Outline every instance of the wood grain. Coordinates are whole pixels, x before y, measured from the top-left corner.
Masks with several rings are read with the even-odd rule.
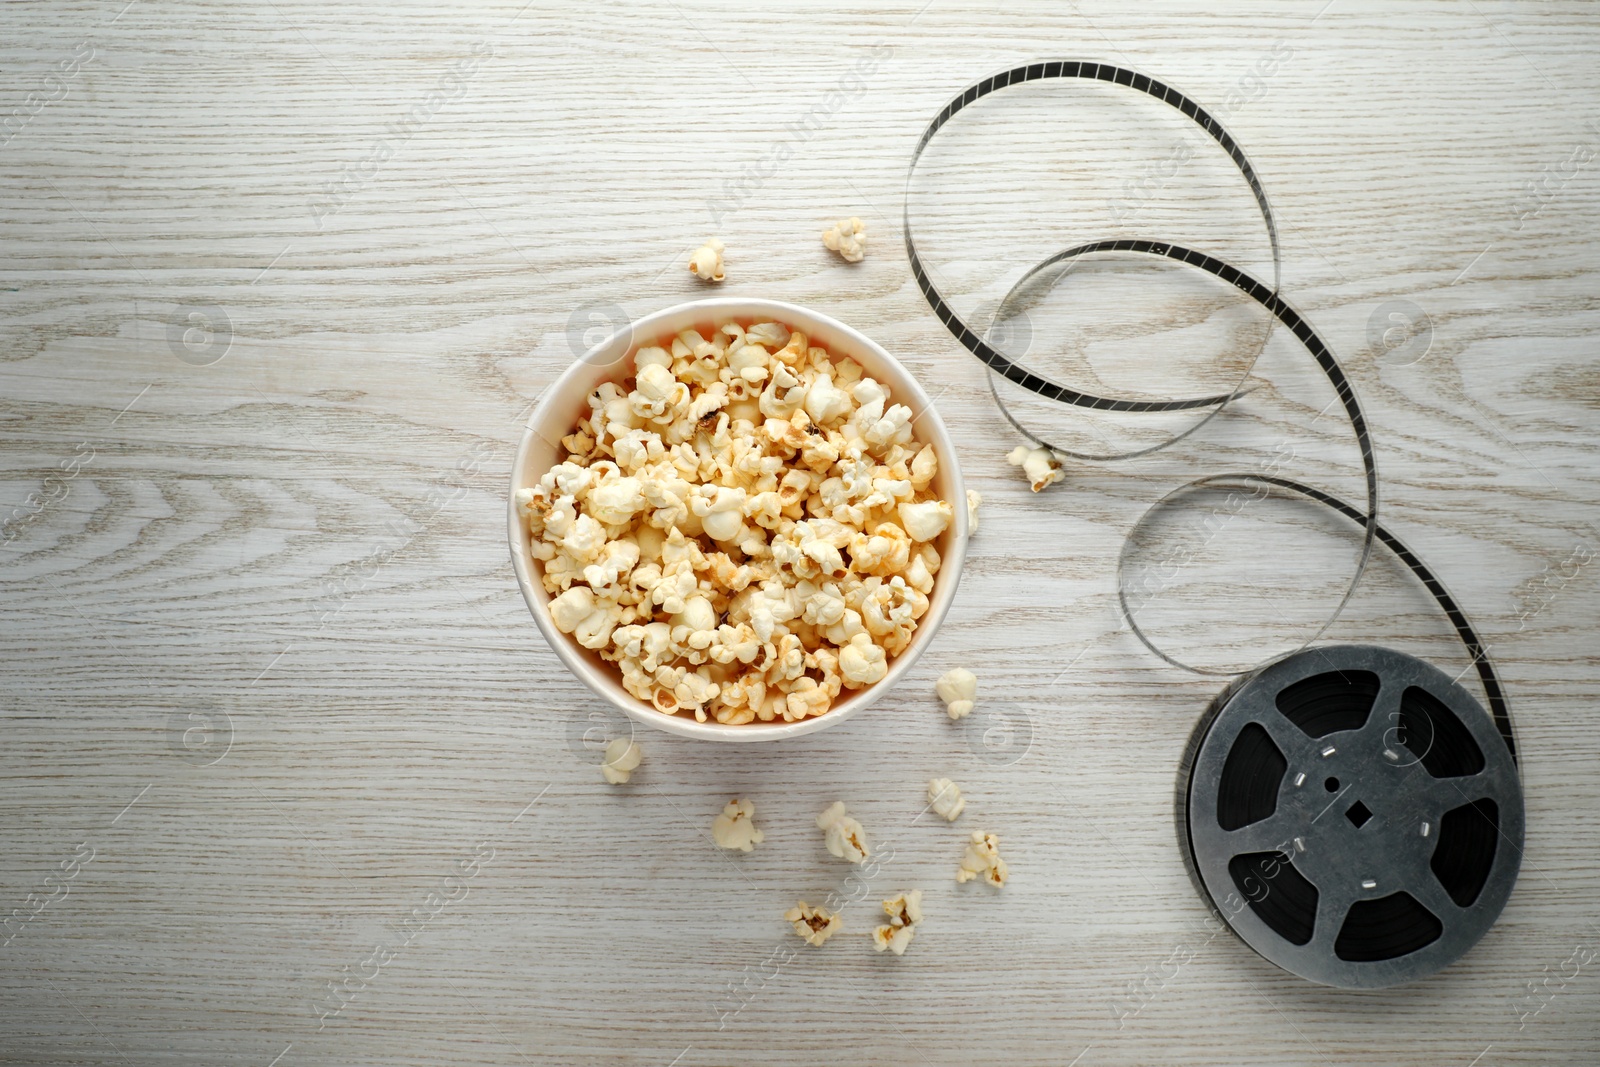
[[[0,1062],[24,1064],[933,1064],[1592,1064],[1600,1060],[1600,812],[1594,643],[1597,533],[1600,161],[1600,20],[1580,3],[1109,4],[561,5],[74,0],[7,4],[0,17],[0,115],[19,114],[0,149],[0,603],[0,909],[33,915],[0,933]],[[1282,216],[1284,289],[1340,352],[1374,425],[1387,522],[1440,572],[1494,645],[1519,729],[1530,822],[1522,879],[1501,921],[1465,960],[1417,986],[1373,994],[1314,988],[1211,932],[1176,851],[1172,810],[1177,758],[1218,682],[1167,669],[1124,630],[1115,611],[1116,555],[1144,507],[1189,477],[1255,467],[1288,441],[1294,476],[1358,494],[1349,434],[1302,354],[1275,336],[1254,372],[1261,388],[1186,444],[1139,462],[1074,466],[1065,485],[1035,497],[1002,458],[1013,443],[971,361],[921,302],[899,241],[905,163],[923,126],[951,94],[987,72],[1040,55],[1109,59],[1160,74],[1228,117]],[[726,293],[779,297],[831,312],[901,354],[935,397],[985,504],[957,604],[909,682],[856,722],[779,748],[733,751],[639,731],[647,759],[628,788],[604,786],[593,741],[618,727],[544,647],[514,586],[503,540],[504,482],[529,404],[572,356],[591,317],[636,316],[704,292],[683,266],[711,233],[728,245]],[[914,195],[919,240],[963,311],[995,301],[1034,260],[1106,225],[1109,200],[1136,197],[1125,232],[1208,243],[1261,269],[1261,234],[1241,185],[1215,158],[1197,156],[1165,183],[1145,179],[1188,131],[1152,110],[1068,87],[1001,101],[929,158]],[[1286,510],[1241,521],[1169,593],[1174,640],[1248,663],[1285,646],[1336,593],[1349,541],[1312,517]],[[1330,638],[1381,642],[1466,669],[1445,622],[1402,570],[1380,558]],[[865,885],[825,854],[812,817],[839,797],[864,821],[885,860]],[[881,895],[925,888],[927,926],[904,959],[875,956],[865,938]],[[1011,730],[966,731],[943,718],[931,680],[967,664]],[[1401,365],[1370,344],[1369,319],[1396,298],[1424,309],[1433,330],[1425,356]],[[1014,876],[1003,894],[952,882],[964,831],[998,832]],[[814,952],[785,932],[784,908],[832,892],[848,897],[847,933]],[[716,851],[708,822],[732,795],[754,798],[767,841],[749,856]],[[1176,353],[1205,368],[1180,315],[1119,371],[1155,383]],[[848,268],[821,248],[820,229],[849,213],[869,221],[869,258]],[[969,812],[953,827],[921,814],[923,782],[938,774],[962,783]]]

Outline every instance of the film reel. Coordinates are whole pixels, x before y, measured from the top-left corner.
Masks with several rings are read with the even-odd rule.
[[[1028,371],[963,320],[944,299],[918,254],[910,223],[911,178],[928,143],[953,116],[986,95],[1018,83],[1057,78],[1088,79],[1126,86],[1180,110],[1227,152],[1249,185],[1272,242],[1273,279],[1270,285],[1216,257],[1165,241],[1119,239],[1081,242],[1026,271],[996,313],[995,323],[1024,284],[1049,267],[1101,251],[1131,253],[1197,268],[1227,283],[1269,312],[1313,357],[1341,401],[1360,450],[1366,493],[1365,510],[1301,482],[1262,474],[1226,474],[1197,479],[1157,500],[1138,524],[1194,489],[1227,486],[1298,495],[1358,524],[1365,534],[1356,571],[1332,615],[1300,648],[1236,679],[1209,708],[1192,735],[1179,775],[1177,823],[1184,862],[1204,900],[1261,956],[1310,981],[1345,988],[1384,988],[1426,977],[1459,958],[1489,930],[1511,893],[1520,865],[1525,816],[1510,715],[1496,672],[1468,619],[1440,581],[1399,539],[1379,524],[1376,460],[1365,418],[1349,381],[1323,338],[1280,294],[1277,226],[1257,175],[1237,143],[1202,106],[1154,78],[1108,64],[1054,61],[1015,67],[970,86],[936,116],[917,144],[908,172],[904,235],[913,276],[932,310],[962,345],[988,367],[993,395],[1005,420],[1034,445],[1073,459],[1129,459],[1156,449],[1092,456],[1057,448],[1028,430],[1007,408],[993,384],[996,375],[1043,399],[1081,408],[1134,413],[1211,408],[1182,440],[1242,393],[1243,380],[1229,393],[1175,401],[1121,401],[1076,390]],[[1374,543],[1382,543],[1418,578],[1450,620],[1470,656],[1488,700],[1488,710],[1438,668],[1404,653],[1369,645],[1309,647],[1337,618],[1359,582]],[[1239,674],[1194,667],[1163,651],[1141,628],[1129,603],[1126,562],[1129,537],[1118,565],[1118,594],[1124,620],[1148,649],[1168,663],[1199,674]]]
[[[1513,754],[1478,701],[1436,667],[1412,656],[1376,646],[1340,645],[1302,651],[1278,660],[1224,693],[1193,733],[1180,782],[1178,822],[1185,862],[1201,893],[1245,943],[1271,962],[1316,983],[1346,988],[1381,988],[1418,980],[1455,961],[1480,939],[1499,915],[1517,878],[1524,828],[1523,800]]]

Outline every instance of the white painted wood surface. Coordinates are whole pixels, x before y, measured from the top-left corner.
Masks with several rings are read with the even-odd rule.
[[[968,5],[942,0],[879,7],[356,3],[9,3],[0,14],[0,250],[0,513],[7,539],[0,565],[0,909],[21,909],[0,940],[0,1061],[23,1064],[1286,1064],[1592,1064],[1600,1060],[1600,786],[1596,786],[1595,507],[1600,185],[1600,22],[1584,4],[1418,3]],[[1113,609],[1117,548],[1144,505],[1189,476],[1246,468],[1292,436],[1299,472],[1353,492],[1346,434],[1292,347],[1268,349],[1261,392],[1183,447],[1139,463],[1074,467],[1067,484],[1035,498],[1001,457],[1011,445],[974,367],[920,301],[898,240],[904,162],[926,120],[969,80],[1030,57],[1118,59],[1159,74],[1220,109],[1266,179],[1284,226],[1284,287],[1343,355],[1375,426],[1389,522],[1442,573],[1493,643],[1520,727],[1530,823],[1523,877],[1500,923],[1465,960],[1418,986],[1374,994],[1317,989],[1210,935],[1175,848],[1171,801],[1178,753],[1218,682],[1167,669],[1121,629]],[[503,540],[504,476],[529,403],[571,356],[571,315],[641,314],[703,291],[683,267],[691,247],[714,232],[729,246],[724,290],[810,303],[867,331],[910,361],[955,431],[968,481],[988,498],[956,607],[909,683],[860,720],[781,748],[713,748],[640,731],[647,760],[629,788],[604,786],[590,741],[612,727],[541,642],[513,585]],[[1042,93],[952,137],[991,143],[991,168],[953,149],[932,167],[918,224],[965,308],[991,298],[1119,195],[1139,201],[1133,231],[1250,239],[1236,178],[1200,158],[1167,183],[1147,179],[1185,130]],[[811,822],[836,797],[861,817],[886,858],[833,943],[809,950],[778,919],[795,898],[857,892]],[[1464,668],[1443,622],[1405,576],[1379,560],[1333,638],[1384,642]],[[1177,591],[1213,651],[1259,660],[1320,602],[1239,587]],[[865,937],[880,895],[924,887],[927,925],[904,959],[874,956]],[[943,719],[931,679],[964,663],[1012,730],[965,731]],[[1416,362],[1377,358],[1367,324],[1392,298],[1426,309],[1432,344]],[[1014,878],[1003,894],[951,880],[968,829],[998,832]],[[767,841],[748,857],[714,850],[708,822],[731,795],[754,798]],[[870,257],[847,269],[820,247],[825,221],[848,213],[869,220]],[[918,815],[928,776],[961,781],[969,811],[954,827]],[[1333,588],[1336,558],[1307,562]]]

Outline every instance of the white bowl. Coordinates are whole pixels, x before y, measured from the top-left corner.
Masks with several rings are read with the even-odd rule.
[[[602,341],[569,367],[544,395],[529,420],[512,467],[507,532],[516,578],[538,626],[560,659],[599,696],[639,722],[686,737],[739,742],[767,741],[806,735],[847,720],[883,696],[909,670],[933,636],[953,600],[964,560],[968,526],[965,492],[950,435],[924,391],[906,369],[883,348],[855,330],[813,310],[780,301],[738,298],[712,298],[677,305],[644,317]],[[942,561],[929,602],[908,647],[892,660],[884,680],[858,691],[845,690],[826,714],[797,721],[735,725],[696,721],[691,714],[666,715],[625,691],[618,668],[556,628],[548,610],[549,596],[537,578],[528,529],[516,511],[515,491],[532,486],[563,457],[560,441],[587,411],[586,397],[601,384],[631,376],[631,354],[640,345],[655,344],[693,326],[708,334],[715,324],[733,320],[745,322],[776,321],[803,332],[834,355],[850,357],[890,390],[891,401],[911,407],[915,438],[936,448],[940,466],[933,486],[939,497],[952,503],[955,519],[935,543]]]

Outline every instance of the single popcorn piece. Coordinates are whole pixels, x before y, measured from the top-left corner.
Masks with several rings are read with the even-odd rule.
[[[921,906],[922,890],[911,890],[881,902],[888,919],[889,923],[873,928],[874,947],[878,951],[888,950],[897,956],[903,955],[923,917]]]
[[[956,876],[957,883],[963,883],[981,876],[986,882],[997,889],[1004,887],[1008,874],[1007,864],[998,854],[998,837],[974,830]]]
[[[864,223],[856,216],[841,221],[823,233],[823,242],[827,248],[836,252],[845,260],[852,263],[861,261],[866,253],[867,239]]]
[[[886,651],[873,642],[872,636],[864,631],[852,636],[848,643],[841,648],[838,659],[840,675],[845,685],[856,688],[876,683],[887,674]]]
[[[897,505],[901,525],[914,541],[921,542],[933,541],[948,525],[954,516],[953,508],[948,502],[940,500],[929,500],[917,502],[904,502]]]
[[[689,269],[704,281],[719,282],[725,280],[723,258],[724,244],[718,239],[713,237],[692,254],[689,263]]]
[[[947,704],[947,713],[952,720],[958,720],[970,713],[975,705],[977,689],[977,680],[973,672],[965,668],[956,668],[947,672],[936,681],[936,691],[941,700]]]
[[[712,833],[715,843],[723,849],[748,852],[764,840],[764,834],[753,824],[754,804],[747,800],[735,800],[728,803],[720,814],[713,820]]]
[[[977,491],[969,489],[966,492],[966,501],[968,517],[968,535],[976,534],[979,526],[979,508],[983,500],[982,495]]]
[[[845,804],[841,801],[829,806],[817,819],[817,827],[824,831],[826,847],[831,854],[854,864],[860,864],[871,855],[864,829],[856,819],[848,815]]]
[[[625,784],[630,780],[631,774],[640,764],[642,759],[642,750],[631,738],[619,737],[610,742],[605,751],[605,756],[601,766],[602,775],[609,784]]]
[[[1060,463],[1048,448],[1031,448],[1019,445],[1007,455],[1007,461],[1014,466],[1020,466],[1029,480],[1033,492],[1038,492],[1064,478]]]
[[[791,922],[795,933],[810,945],[820,947],[835,933],[841,931],[843,927],[842,918],[836,913],[831,913],[823,908],[810,906],[806,901],[799,901],[796,907],[790,909],[784,913],[785,920]]]
[[[930,806],[935,813],[952,822],[964,811],[965,801],[957,784],[948,778],[933,778],[928,782],[927,795]]]
[[[553,620],[558,628],[564,633],[571,633],[594,609],[594,598],[590,589],[580,586],[573,586],[549,602],[549,609]]]

